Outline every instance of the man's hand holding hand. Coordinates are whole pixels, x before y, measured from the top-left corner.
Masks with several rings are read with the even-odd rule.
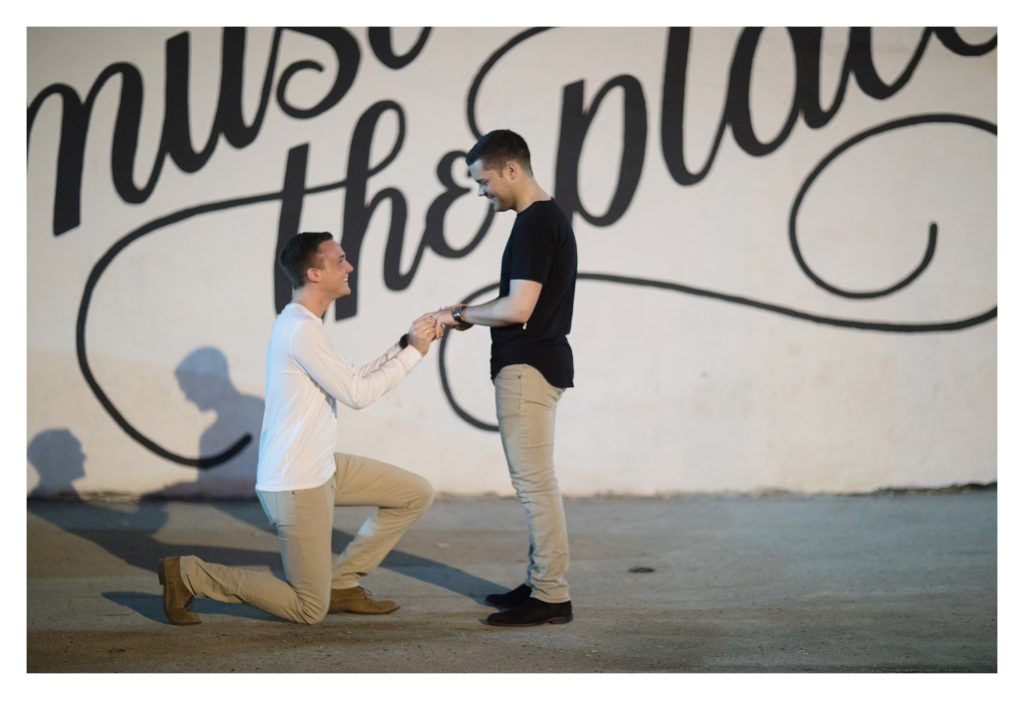
[[[408,333],[408,338],[409,344],[416,348],[422,355],[426,356],[433,341],[439,339],[443,333],[443,325],[439,324],[434,317],[434,314],[429,313],[423,315],[414,321]]]
[[[453,310],[457,308],[465,308],[466,304],[454,304],[441,308],[433,314],[438,323],[446,327],[450,327],[460,331],[470,328],[472,324],[457,321],[452,314]]]

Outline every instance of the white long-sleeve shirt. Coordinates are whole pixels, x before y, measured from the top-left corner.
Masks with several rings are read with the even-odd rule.
[[[422,360],[422,355],[412,346],[402,349],[396,344],[374,361],[357,368],[342,359],[333,348],[321,319],[300,304],[290,302],[274,321],[266,358],[265,408],[259,446],[256,488],[263,491],[283,491],[313,488],[321,485],[333,475],[335,467],[334,456],[337,444],[337,401],[358,410],[372,403],[397,384]]]

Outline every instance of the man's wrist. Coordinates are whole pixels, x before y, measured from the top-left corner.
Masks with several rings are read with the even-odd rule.
[[[462,306],[458,306],[451,311],[451,317],[456,323],[455,328],[459,330],[465,330],[469,328],[473,325],[466,317],[466,311],[469,307],[464,305]]]

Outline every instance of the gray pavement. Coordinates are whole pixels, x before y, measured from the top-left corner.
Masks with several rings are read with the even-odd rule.
[[[279,569],[276,541],[256,501],[28,502],[27,665],[29,672],[996,672],[996,490],[990,488],[949,493],[880,494],[868,496],[701,496],[567,499],[572,556],[570,581],[576,618],[571,624],[520,629],[493,628],[480,623],[492,609],[478,602],[485,594],[519,584],[526,553],[525,526],[516,500],[496,497],[441,497],[364,585],[377,595],[398,599],[403,608],[388,616],[333,615],[311,628],[279,621],[251,607],[197,599],[192,608],[204,619],[197,627],[175,627],[164,621],[154,566],[158,556],[193,552],[216,562]],[[368,509],[338,509],[335,518],[335,549],[339,551],[359,526]]]

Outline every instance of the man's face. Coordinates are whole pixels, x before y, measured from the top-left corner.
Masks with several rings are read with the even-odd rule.
[[[487,198],[492,205],[495,212],[505,211],[515,206],[512,182],[506,176],[506,171],[485,167],[482,158],[469,166],[470,177],[478,184],[478,195]]]
[[[320,263],[319,267],[314,268],[318,278],[316,283],[325,291],[337,298],[351,294],[351,288],[348,283],[349,275],[354,271],[354,267],[348,262],[345,254],[339,243],[331,239],[320,243],[317,254]]]

